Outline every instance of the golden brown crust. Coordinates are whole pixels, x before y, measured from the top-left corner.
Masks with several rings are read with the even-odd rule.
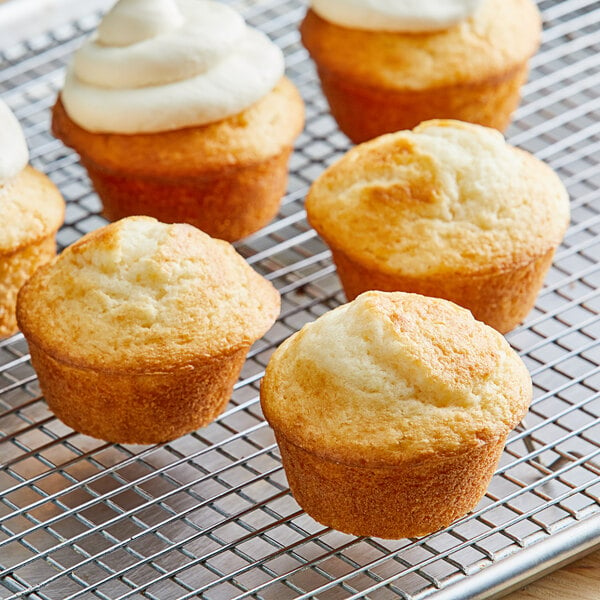
[[[569,205],[567,192],[557,176],[549,167],[528,153],[508,146],[498,132],[475,125],[453,121],[436,120],[422,123],[413,132],[405,131],[380,137],[353,148],[314,182],[307,197],[306,206],[309,221],[332,249],[348,299],[367,289],[398,290],[437,295],[454,301],[472,310],[477,317],[505,332],[517,325],[531,309],[555,250],[562,240],[569,221]]]
[[[55,233],[22,247],[17,251],[8,255],[0,255],[0,337],[6,337],[17,332],[18,328],[15,310],[18,291],[37,268],[52,260],[56,253]]]
[[[247,348],[270,328],[279,313],[279,294],[272,285],[247,265],[228,242],[214,239],[186,224],[165,225],[147,217],[130,217],[88,234],[69,247],[53,262],[39,269],[19,293],[17,311],[20,328],[29,340],[60,362],[84,369],[89,368],[108,373],[161,373],[178,370],[196,363],[199,357],[207,359],[228,355],[241,348]]]
[[[524,364],[500,334],[472,317],[469,312],[445,300],[405,293],[367,292],[352,302],[326,314],[286,340],[270,359],[261,388],[261,402],[265,416],[273,429],[292,443],[327,460],[354,466],[391,466],[420,460],[427,456],[446,457],[505,438],[523,417],[531,399],[531,382]]]
[[[533,307],[539,291],[550,266],[555,252],[553,248],[549,250],[543,255],[523,265],[517,265],[512,269],[499,270],[478,276],[450,276],[412,277],[388,273],[364,266],[351,258],[344,251],[331,247],[333,257],[346,297],[350,301],[367,290],[402,291],[447,299],[469,309],[477,319],[493,327],[501,333],[508,333],[522,322]]]
[[[65,204],[58,190],[48,178],[28,165],[19,175],[0,189],[0,337],[11,335],[17,331],[15,309],[18,291],[37,268],[51,260],[56,254],[55,234],[64,221]]]
[[[29,343],[33,365],[50,408],[68,425],[85,434],[118,443],[157,443],[177,437],[210,423],[226,406],[250,345],[270,328],[279,313],[279,294],[271,284],[252,270],[227,242],[213,239],[187,224],[165,225],[147,217],[130,217],[86,235],[50,263],[39,269],[19,293],[17,311],[19,325]]]
[[[531,400],[531,381],[524,364],[500,334],[472,318],[469,312],[447,301],[412,294],[368,292],[351,303],[330,311],[289,338],[271,357],[261,387],[261,405],[266,418],[275,432],[290,488],[300,505],[317,521],[347,533],[392,538],[420,536],[438,530],[475,507],[489,483],[510,430],[522,419]]]
[[[390,90],[358,85],[337,76],[323,67],[318,68],[321,84],[332,114],[343,132],[355,143],[360,143],[384,134],[416,127],[419,123],[434,118],[456,119],[491,127],[503,131],[507,128],[520,100],[520,91],[527,78],[528,68],[526,64],[522,64],[500,75],[496,75],[485,80],[452,85],[426,90]]]
[[[288,174],[288,160],[292,149],[290,145],[275,156],[254,164],[229,167],[197,176],[149,177],[138,175],[131,176],[125,171],[118,173],[104,169],[101,165],[82,157],[82,161],[103,204],[102,214],[112,222],[131,215],[145,214],[166,223],[183,222],[191,224],[214,237],[233,242],[254,233],[273,219],[279,208],[280,202],[286,190]]]
[[[170,440],[207,425],[221,413],[227,404],[244,362],[249,347],[242,347],[229,354],[213,358],[200,357],[194,364],[189,364],[179,369],[161,373],[110,373],[95,369],[81,369],[59,361],[29,340],[32,363],[38,375],[41,388],[50,408],[63,422],[77,431],[97,438],[117,443],[151,444]]]
[[[54,135],[79,153],[84,160],[100,165],[108,172],[149,177],[201,177],[233,167],[250,166],[277,155],[289,148],[302,129],[304,120],[304,105],[296,88],[287,78],[283,78],[269,94],[241,113],[220,121],[206,125],[150,134],[114,134],[89,132],[77,125],[69,118],[59,97],[53,109],[52,126]]]
[[[472,18],[447,30],[422,33],[410,33],[356,30],[329,23],[310,10],[301,26],[302,40],[316,63],[324,92],[340,128],[356,144],[383,134],[413,127],[422,121],[435,118],[456,119],[493,127],[503,131],[508,125],[520,99],[520,89],[527,76],[527,62],[539,46],[541,27],[539,11],[531,0],[487,0]]]
[[[434,120],[420,124],[415,130],[386,135],[353,148],[314,181],[306,200],[307,213],[311,224],[331,245],[343,250],[367,267],[405,276],[457,275],[464,274],[479,275],[526,264],[556,247],[563,238],[569,219],[568,195],[558,176],[546,165],[527,152],[508,146],[498,131],[458,121]]]
[[[328,460],[319,455],[308,452],[286,440],[281,434],[276,436],[290,488],[296,500],[305,511],[322,524],[353,535],[396,539],[426,535],[445,527],[474,508],[485,493],[504,447],[504,439],[480,445],[448,457],[427,456],[418,461],[388,467],[354,466]]]
[[[54,108],[52,125],[54,134],[78,151],[103,205],[103,214],[110,220],[136,215],[148,215],[169,223],[184,222],[192,224],[212,236],[231,241],[240,239],[260,229],[275,216],[287,184],[288,160],[295,139],[302,129],[304,120],[304,106],[297,89],[284,77],[272,92],[240,114],[208,125],[152,134],[129,135],[92,133],[81,128],[69,118],[59,98]]]
[[[526,62],[536,51],[540,43],[541,21],[539,12],[532,0],[487,0],[474,16],[451,28],[434,32],[414,33],[368,31],[341,27],[326,21],[310,9],[300,27],[303,42],[317,64],[340,77],[360,85],[387,90],[422,90],[485,81],[510,71]]]
[[[64,221],[65,203],[59,191],[47,176],[28,165],[24,168],[22,172],[4,186],[0,186],[0,257],[9,255],[32,243],[37,243],[48,236],[56,233]]]

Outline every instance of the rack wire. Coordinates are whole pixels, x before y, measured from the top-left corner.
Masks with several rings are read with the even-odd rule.
[[[232,4],[285,50],[288,71],[307,103],[307,124],[291,161],[290,187],[276,221],[236,246],[250,264],[275,284],[282,294],[282,314],[276,325],[251,351],[226,412],[212,425],[172,442],[151,446],[113,445],[75,433],[50,414],[30,364],[26,343],[20,333],[0,343],[0,598],[136,600],[234,599],[355,598],[421,600],[485,598],[502,594],[512,586],[600,544],[600,266],[600,118],[600,2],[588,0],[539,1],[545,23],[542,51],[532,60],[532,73],[515,121],[509,131],[509,141],[536,154],[559,172],[572,197],[572,224],[532,314],[507,338],[532,371],[535,395],[526,426],[512,436],[486,496],[473,512],[444,530],[424,538],[393,541],[353,537],[325,528],[303,513],[290,494],[273,436],[261,415],[257,387],[270,354],[291,332],[345,301],[327,249],[306,222],[302,202],[310,182],[350,146],[329,115],[313,67],[299,41],[297,26],[306,8],[297,0],[232,0]],[[24,126],[34,166],[50,175],[68,201],[66,223],[57,236],[61,248],[106,222],[99,215],[100,205],[76,156],[49,135],[49,110],[61,85],[65,61],[98,22],[96,13],[0,51],[0,93]]]

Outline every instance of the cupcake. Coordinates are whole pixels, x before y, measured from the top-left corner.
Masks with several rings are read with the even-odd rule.
[[[17,294],[22,285],[39,266],[51,260],[56,254],[55,236],[64,219],[65,204],[58,190],[48,178],[28,165],[28,149],[20,125],[8,107],[0,99],[0,223],[0,319],[0,338],[14,334],[17,330],[15,311]]]
[[[130,217],[90,233],[65,250],[55,261],[39,269],[18,294],[17,321],[29,344],[32,362],[49,407],[63,422],[81,433],[113,442],[147,444],[168,441],[210,423],[225,408],[250,346],[270,328],[279,313],[279,294],[269,282],[253,271],[229,243],[214,239],[188,224],[165,225],[149,217]]]
[[[311,322],[283,343],[270,359],[261,388],[261,403],[265,417],[274,430],[292,494],[304,510],[322,524],[353,535],[398,539],[425,535],[445,527],[474,508],[485,492],[509,434],[526,413],[532,394],[531,381],[524,364],[499,333],[473,318],[469,312],[445,300],[404,293],[369,292]]]
[[[455,121],[428,121],[414,129],[385,135],[355,147],[319,177],[309,191],[306,206],[309,221],[330,246],[346,296],[350,301],[365,290],[404,291],[445,298],[471,310],[474,316],[504,333],[518,325],[530,311],[569,223],[569,202],[567,192],[558,177],[549,167],[526,152],[507,145],[500,133],[492,129]]]
[[[110,220],[138,214],[149,215],[165,222],[188,222],[213,235],[233,242],[261,228],[275,216],[287,185],[288,159],[295,139],[303,127],[304,112],[302,100],[293,84],[283,76],[284,64],[282,52],[263,34],[246,26],[241,16],[227,6],[208,0],[120,0],[102,21],[96,34],[75,54],[53,112],[52,127],[55,135],[78,152],[103,205],[103,214]]]
[[[324,93],[341,130],[356,143],[387,133],[414,127],[422,121],[434,118],[456,119],[493,127],[503,131],[508,125],[520,99],[520,88],[527,78],[528,60],[538,49],[541,29],[540,15],[532,0],[424,0],[415,1],[356,0],[312,0],[312,6],[301,26],[302,40],[316,64]]]

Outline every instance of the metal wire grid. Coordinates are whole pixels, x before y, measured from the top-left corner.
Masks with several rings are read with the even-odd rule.
[[[292,159],[290,183],[278,220],[237,246],[251,265],[272,281],[283,294],[282,316],[267,336],[253,347],[227,410],[214,424],[170,443],[147,447],[112,445],[75,433],[52,416],[41,396],[21,334],[0,342],[0,452],[0,597],[43,599],[215,599],[357,598],[417,600],[447,592],[527,548],[546,545],[561,532],[582,523],[597,525],[600,514],[600,422],[600,266],[599,149],[600,3],[587,0],[541,1],[546,24],[543,49],[533,61],[533,72],[509,140],[535,153],[559,171],[572,196],[572,225],[536,305],[526,324],[507,336],[531,369],[536,395],[525,429],[512,436],[487,495],[475,511],[446,530],[419,540],[392,541],[351,537],[321,526],[301,511],[289,493],[274,439],[262,417],[257,400],[259,380],[272,350],[300,326],[344,301],[327,249],[306,224],[302,201],[309,183],[349,146],[332,121],[295,28],[305,9],[295,0],[239,0],[232,3],[285,49],[288,70],[307,102],[307,125]],[[106,222],[98,216],[99,202],[75,156],[48,135],[48,112],[60,84],[65,60],[98,21],[96,14],[3,51],[0,92],[24,125],[35,166],[49,174],[68,200],[66,223],[58,235],[61,248]]]

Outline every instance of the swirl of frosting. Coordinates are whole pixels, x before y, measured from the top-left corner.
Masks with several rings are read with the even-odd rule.
[[[27,164],[29,159],[29,154],[25,138],[22,130],[20,124],[6,104],[0,99],[0,187],[6,183],[21,172]]]
[[[410,32],[419,32],[434,31],[448,28],[471,16],[477,9],[483,0],[312,0],[312,8],[319,16],[334,24],[355,29],[385,31]]]
[[[120,133],[151,133],[210,123],[241,112],[267,94],[283,75],[284,65],[282,51],[263,34],[246,26],[242,17],[229,7],[210,0],[120,0],[104,18],[95,35],[75,53],[73,61],[68,70],[61,98],[71,119],[88,131]]]

